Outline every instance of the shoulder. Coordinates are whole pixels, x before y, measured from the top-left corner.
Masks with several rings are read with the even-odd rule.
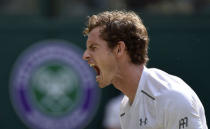
[[[142,88],[142,89],[151,95],[155,98],[162,97],[168,97],[166,96],[172,94],[176,95],[174,97],[181,95],[181,94],[190,93],[192,92],[191,88],[181,79],[179,77],[172,75],[169,74],[161,70],[153,68],[149,69],[146,69],[145,72],[145,82],[143,87]]]
[[[165,105],[167,107],[172,105],[176,106],[184,107],[187,105],[196,106],[196,103],[199,103],[199,100],[195,92],[181,79],[180,78],[173,75],[171,75],[163,71],[158,69],[153,68],[151,69],[147,69],[146,72],[146,78],[144,87],[141,89],[144,91],[154,98],[156,100],[156,104],[160,105],[161,106]]]
[[[157,100],[157,110],[159,111],[157,115],[162,116],[163,120],[162,121],[164,124],[165,128],[176,128],[180,127],[182,123],[186,122],[189,123],[189,129],[197,129],[203,126],[205,126],[205,114],[204,109],[202,104],[197,96],[190,93],[189,94],[186,92],[181,92],[178,90],[171,90],[161,95]]]
[[[185,94],[182,92],[175,90],[170,90],[166,92],[157,97],[157,103],[158,107],[160,107],[166,110],[171,111],[169,110],[173,111],[177,110],[181,111],[179,110],[185,110],[183,109],[187,110],[193,106],[193,101],[192,97],[187,94]]]

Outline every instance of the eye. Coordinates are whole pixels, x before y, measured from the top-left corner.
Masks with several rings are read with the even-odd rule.
[[[92,50],[95,51],[96,49],[96,47],[92,47]]]
[[[91,51],[95,51],[96,49],[96,47],[95,46],[91,46],[90,49]]]

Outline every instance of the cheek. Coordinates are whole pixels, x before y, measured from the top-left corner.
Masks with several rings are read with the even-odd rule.
[[[111,69],[112,71],[115,65],[116,60],[115,59],[113,55],[110,51],[106,50],[108,51],[99,51],[102,53],[97,53],[95,56],[96,62],[100,69],[103,74],[108,73],[106,72],[110,73]]]
[[[109,74],[114,73],[114,72],[116,68],[116,61],[112,58],[109,57],[108,59],[104,60],[102,64],[101,63],[102,67],[102,72]]]

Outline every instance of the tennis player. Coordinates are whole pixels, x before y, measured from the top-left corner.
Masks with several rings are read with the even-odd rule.
[[[121,11],[107,11],[89,17],[87,26],[84,31],[84,34],[88,36],[86,44],[86,49],[82,58],[87,61],[96,71],[96,80],[102,89],[110,84],[113,84],[115,88],[119,89],[124,95],[120,109],[120,121],[122,129],[207,129],[207,125],[205,116],[205,112],[202,104],[195,92],[181,79],[177,77],[155,68],[150,69],[145,66],[148,60],[148,42],[149,40],[147,31],[139,16],[133,12]]]

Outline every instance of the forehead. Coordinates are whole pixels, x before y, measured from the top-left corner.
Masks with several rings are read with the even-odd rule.
[[[97,27],[95,28],[88,34],[87,45],[91,44],[95,44],[98,45],[102,42],[106,42],[100,37],[100,33],[101,27]]]
[[[86,48],[88,49],[94,46],[98,46],[96,47],[101,49],[99,50],[103,50],[110,51],[113,50],[108,46],[108,42],[104,40],[104,39],[100,37],[102,27],[98,27],[94,28],[88,35],[88,38],[86,44]]]

